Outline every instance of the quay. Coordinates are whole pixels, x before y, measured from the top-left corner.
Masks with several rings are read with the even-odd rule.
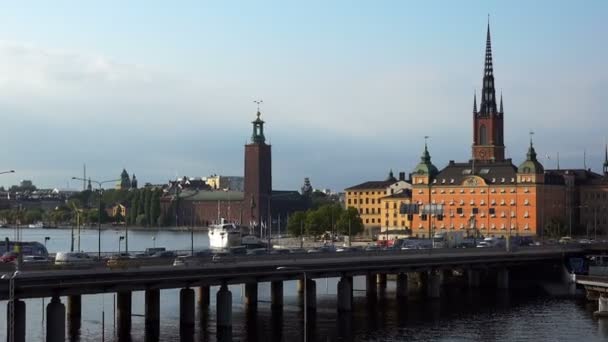
[[[440,298],[443,281],[456,271],[463,275],[469,287],[480,287],[481,274],[490,274],[497,289],[505,290],[510,287],[511,272],[523,267],[536,267],[540,269],[549,265],[563,265],[566,258],[597,251],[597,247],[591,252],[587,246],[565,246],[522,247],[512,251],[490,248],[407,250],[391,251],[269,255],[229,257],[215,262],[209,260],[199,265],[183,266],[144,266],[121,269],[100,268],[65,270],[43,270],[5,273],[0,282],[0,300],[9,300],[7,315],[7,335],[10,341],[26,341],[25,302],[21,299],[51,297],[47,306],[46,341],[65,341],[66,318],[69,327],[79,327],[81,318],[81,296],[86,294],[117,293],[117,328],[119,340],[128,340],[131,328],[131,295],[133,291],[145,291],[145,329],[146,341],[158,340],[160,316],[160,289],[181,289],[179,293],[180,334],[185,337],[192,334],[195,323],[195,305],[208,308],[210,301],[210,286],[221,286],[216,296],[217,333],[219,340],[232,340],[232,297],[228,284],[245,284],[245,304],[255,310],[258,298],[258,283],[270,282],[272,308],[280,308],[283,304],[283,281],[298,280],[298,291],[304,293],[304,312],[316,309],[316,291],[314,279],[340,277],[337,287],[337,312],[352,311],[353,276],[366,276],[366,295],[371,299],[376,297],[379,289],[386,288],[387,274],[396,278],[397,298],[407,297],[412,277],[417,278],[429,301]],[[62,303],[59,297],[67,297],[67,303]]]

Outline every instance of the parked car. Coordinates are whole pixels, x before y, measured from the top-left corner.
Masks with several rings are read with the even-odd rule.
[[[246,254],[249,255],[264,255],[268,253],[267,249],[263,248],[257,248],[255,249],[251,249],[247,250]]]
[[[174,258],[177,256],[175,252],[171,251],[160,251],[151,255],[151,257],[162,258]]]
[[[27,255],[23,257],[23,262],[26,263],[49,263],[50,261],[49,259],[43,256],[31,255]]]
[[[573,239],[569,236],[564,236],[559,239],[558,243],[563,244],[568,244],[573,242]]]
[[[179,256],[174,260],[173,265],[174,266],[197,266],[201,265],[202,261],[200,257],[188,255],[189,256]]]
[[[277,249],[272,249],[270,252],[270,254],[289,254],[292,252],[288,249],[284,248],[281,248]]]
[[[106,262],[106,266],[110,268],[120,268],[137,267],[138,263],[127,254],[122,254],[118,255],[114,255],[109,258]]]

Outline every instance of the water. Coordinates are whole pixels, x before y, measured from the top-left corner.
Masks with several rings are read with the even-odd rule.
[[[317,310],[315,315],[309,315],[309,341],[556,341],[608,341],[608,321],[594,319],[592,314],[597,304],[580,300],[556,299],[539,294],[514,292],[499,295],[489,292],[451,291],[439,301],[427,301],[415,298],[402,303],[395,300],[394,283],[389,281],[388,287],[375,304],[369,303],[365,295],[365,282],[363,277],[354,277],[354,309],[350,315],[338,315],[336,311],[336,278],[317,280]],[[243,288],[239,285],[229,287],[233,295],[233,335],[235,341],[302,341],[302,314],[294,280],[284,284],[285,302],[282,312],[273,312],[270,307],[270,284],[259,283],[259,301],[257,313],[251,314],[243,304]],[[101,341],[101,313],[105,313],[105,329],[106,341],[114,341],[114,294],[82,296],[82,323],[80,341]],[[174,249],[190,249],[190,232],[169,232],[129,231],[130,250],[142,250],[155,244],[151,237],[156,236],[156,246]],[[173,341],[179,339],[179,289],[161,290],[161,341]],[[50,252],[70,250],[70,230],[23,229],[23,239],[43,241],[45,236],[52,238],[46,243]],[[44,341],[43,299],[28,299],[27,304],[27,341]],[[215,294],[218,288],[211,287],[211,307],[203,313],[197,310],[196,341],[215,341]],[[133,292],[133,320],[132,336],[134,341],[144,341],[144,292]],[[102,232],[102,250],[118,250],[118,236],[125,234],[122,230],[107,230]],[[97,247],[97,230],[82,231],[82,249],[95,251]],[[0,341],[6,340],[6,301],[0,304]],[[205,232],[195,232],[195,248],[204,248],[209,244]],[[13,236],[12,229],[0,229],[0,238]],[[208,317],[202,325],[201,317]],[[46,297],[45,305],[51,300]]]

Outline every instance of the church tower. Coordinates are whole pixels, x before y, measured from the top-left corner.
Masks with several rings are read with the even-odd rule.
[[[472,158],[478,161],[503,161],[505,156],[503,114],[502,93],[500,100],[500,106],[497,110],[497,104],[494,80],[490,30],[490,26],[488,21],[483,83],[479,110],[477,110],[477,101],[476,94],[474,95],[473,116],[473,135]]]
[[[247,213],[245,217],[249,216],[249,221],[241,222],[244,224],[253,224],[259,227],[264,223],[269,222],[269,212],[272,189],[271,166],[271,146],[265,143],[264,128],[264,121],[260,118],[261,114],[258,106],[257,117],[253,122],[253,130],[250,143],[245,145],[244,176],[244,208]]]

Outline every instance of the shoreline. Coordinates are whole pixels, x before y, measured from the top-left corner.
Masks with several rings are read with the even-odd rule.
[[[165,231],[183,231],[188,232],[192,230],[196,232],[204,232],[208,231],[208,227],[158,227],[124,226],[112,226],[102,225],[100,230],[124,230],[127,228],[131,231],[148,231],[152,232]],[[1,227],[0,230],[4,229],[7,230],[13,230],[17,229],[24,230],[32,230],[36,229],[49,230],[71,230],[72,228],[71,226],[48,227],[36,228],[31,228],[26,226],[18,227],[12,226],[14,227]],[[96,230],[99,228],[96,226],[87,226],[85,227],[81,226],[80,229],[83,230]],[[76,230],[79,229],[76,227],[72,227]]]

